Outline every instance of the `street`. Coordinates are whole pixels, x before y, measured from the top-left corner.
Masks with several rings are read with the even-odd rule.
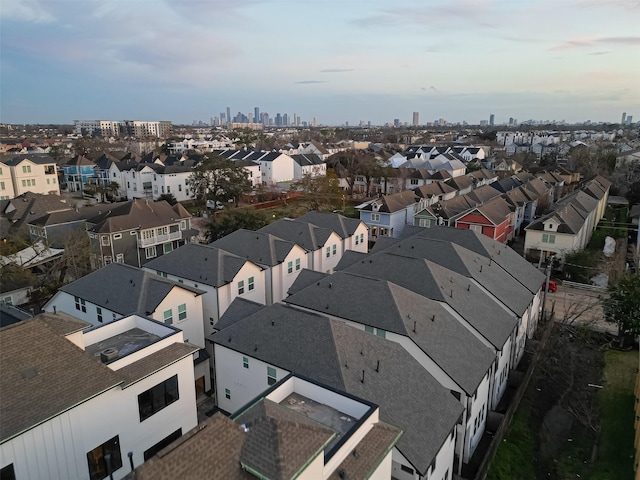
[[[546,308],[547,312],[553,311],[555,316],[556,322],[561,322],[569,324],[575,324],[587,327],[594,330],[617,335],[617,325],[604,321],[604,316],[602,304],[602,300],[608,297],[608,293],[596,292],[565,286],[558,282],[556,293],[547,292],[546,303]]]

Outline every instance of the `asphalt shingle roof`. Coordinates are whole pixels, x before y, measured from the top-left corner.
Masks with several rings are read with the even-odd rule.
[[[494,353],[479,340],[448,311],[443,304],[445,300],[444,288],[449,287],[450,282],[440,285],[431,274],[425,261],[415,260],[383,254],[371,257],[371,264],[367,261],[355,265],[347,272],[339,272],[287,298],[285,302],[325,314],[381,329],[408,337],[430,358],[471,396],[490,368],[495,357]],[[387,281],[389,276],[405,285],[420,283],[420,294],[411,288]],[[375,278],[356,275],[362,265],[368,273],[380,272]],[[393,269],[396,262],[395,275],[389,273],[389,269]],[[420,282],[415,282],[415,278],[420,278]]]
[[[193,243],[189,243],[167,254],[161,256],[147,263],[144,267],[218,288],[231,282],[243,266],[247,263],[246,259],[237,256],[218,248]]]
[[[452,432],[462,413],[462,405],[444,388],[407,352],[398,344],[322,316],[275,304],[209,337],[216,343],[292,372],[305,376],[379,405],[381,421],[400,427],[405,432],[396,446],[423,475],[445,440]]]
[[[174,287],[180,288],[198,295],[205,294],[202,290],[162,278],[133,266],[119,263],[112,263],[60,288],[60,291],[82,298],[94,304],[123,315],[136,314],[147,316],[154,312],[158,306]]]
[[[258,230],[258,232],[263,232],[295,243],[308,251],[313,252],[323,247],[333,232],[329,229],[317,226],[307,222],[294,220],[294,219],[283,218],[275,221]]]
[[[319,212],[311,211],[313,212],[308,212],[302,216],[297,218],[296,220],[310,223],[314,225],[332,230],[338,234],[343,239],[353,235],[362,222],[358,219],[350,218],[343,216],[339,214]]]
[[[221,249],[232,253],[240,257],[245,258],[259,265],[275,266],[282,263],[291,250],[295,245],[293,242],[285,240],[264,232],[258,232],[244,229],[240,229],[210,244],[209,246]]]

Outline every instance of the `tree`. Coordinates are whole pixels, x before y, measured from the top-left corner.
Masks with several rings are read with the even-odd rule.
[[[604,300],[604,309],[606,321],[618,324],[618,335],[621,346],[625,335],[636,335],[640,334],[640,275],[635,274],[633,275],[627,275],[621,278],[617,285],[610,287],[610,294],[609,298]]]
[[[293,183],[289,190],[293,192],[302,192],[302,202],[307,204],[307,209],[316,211],[329,210],[329,211],[340,208],[343,204],[344,194],[343,190],[339,186],[339,180],[333,169],[328,169],[326,176],[313,177],[307,173],[303,178]]]
[[[219,156],[214,154],[207,154],[191,176],[187,180],[187,184],[189,188],[193,193],[193,198],[198,202],[204,205],[208,201],[225,203],[233,199],[236,203],[242,194],[251,190],[251,182],[248,176],[248,172],[241,166],[228,159]]]
[[[257,230],[268,224],[268,220],[265,214],[257,210],[246,208],[241,209],[227,210],[221,217],[218,223],[213,221],[208,224],[205,231],[205,237],[208,242],[212,242],[225,236],[239,229]]]
[[[163,200],[170,204],[172,206],[176,205],[178,202],[175,197],[172,193],[164,193],[166,194],[162,194],[158,197],[157,201],[163,201]]]

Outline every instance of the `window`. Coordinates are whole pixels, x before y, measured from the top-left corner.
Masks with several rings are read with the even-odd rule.
[[[369,333],[374,333],[374,328],[370,326],[365,326],[365,331]]]
[[[382,329],[376,329],[376,335],[383,338],[386,338],[386,331]]]
[[[186,228],[186,222],[185,220],[181,220],[179,226],[180,226],[180,230],[185,230]]]
[[[359,237],[357,234],[355,237],[355,244],[358,245],[359,243]]]
[[[182,184],[179,184],[178,187],[178,191],[181,192],[182,190]]]
[[[429,228],[430,226],[430,219],[420,218],[419,219],[419,226],[421,227],[425,227]]]
[[[25,187],[26,185],[26,181],[24,180],[22,180],[22,186]]]
[[[13,463],[1,468],[0,471],[0,479],[3,480],[16,480],[16,478]]]
[[[115,436],[106,442],[87,453],[87,458],[90,480],[101,480],[106,478],[112,473],[122,467],[122,460],[119,441],[119,436]],[[109,465],[107,465],[106,456],[109,455]]]
[[[272,385],[276,383],[277,382],[276,373],[276,369],[272,367],[268,366],[267,369],[267,377],[268,385]]]
[[[116,262],[119,263],[124,263],[124,254],[120,253],[116,255]]]
[[[469,225],[469,229],[472,231],[480,233],[482,233],[482,226],[480,225]]]
[[[378,222],[380,221],[380,214],[378,213],[372,213],[371,216],[371,221]]]
[[[122,238],[122,234],[120,233],[116,233],[118,234],[114,234],[114,237],[113,235],[114,240],[117,240]]]
[[[141,422],[178,400],[179,400],[178,380],[176,374],[174,376],[138,395],[139,413]]]
[[[130,235],[133,236],[137,235],[136,234],[136,232],[137,231],[134,230],[130,231]]]
[[[411,185],[418,185],[418,179],[411,179]]]
[[[160,451],[177,439],[182,436],[182,429],[180,428],[169,435],[162,440],[151,447],[144,452],[144,461],[148,460],[154,456]]]
[[[334,257],[337,253],[337,246],[335,243],[332,247],[332,254]]]
[[[147,259],[153,258],[156,257],[157,253],[156,252],[156,246],[153,246],[145,248],[145,255]]]
[[[172,313],[172,309],[170,309],[165,311],[164,310],[163,318],[165,323],[169,325],[172,325],[173,323]]]
[[[50,180],[48,177],[47,179],[47,183],[49,186],[50,182]]]
[[[330,253],[331,251],[330,247],[326,247],[326,257],[328,258],[330,257]]]
[[[156,229],[157,234],[158,236],[163,235],[167,235],[168,233],[168,227],[164,226],[166,227],[161,227]]]
[[[3,297],[0,301],[0,304],[9,305],[13,305],[11,296],[5,296],[7,297]]]
[[[74,297],[75,301],[75,306],[76,310],[80,310],[85,313],[87,312],[86,307],[85,300],[78,297]]]
[[[178,320],[181,321],[185,320],[187,317],[187,313],[186,304],[182,304],[178,306]]]
[[[364,235],[362,232],[360,235],[360,242],[363,243],[364,243]]]
[[[105,235],[101,236],[101,243],[103,246],[107,246],[110,245],[110,239],[108,235]]]
[[[249,277],[248,282],[248,290],[251,291],[255,288],[254,281],[254,277]]]
[[[414,474],[414,470],[411,468],[401,464],[400,466],[402,471],[411,475],[413,475]]]
[[[249,368],[249,361],[248,357],[244,357],[243,355],[243,367],[247,369]]]
[[[1,190],[5,190],[5,182],[0,182],[0,188]]]
[[[173,246],[172,243],[167,243],[163,244],[163,253],[165,254],[169,253],[173,250]]]
[[[293,272],[293,262],[291,261],[289,261],[287,265],[287,269],[289,275],[290,274]]]
[[[242,295],[244,292],[244,281],[238,281],[238,295]]]
[[[299,271],[301,268],[301,261],[299,257],[295,262],[296,266],[296,271]]]
[[[103,321],[102,311],[101,307],[96,307],[97,318],[98,322],[102,323]]]
[[[554,244],[555,242],[555,235],[551,234],[543,234],[542,237],[542,241],[543,243],[547,243]]]
[[[32,186],[35,186],[36,184],[36,179],[32,179],[31,182]]]
[[[225,398],[227,399],[231,399],[231,396],[230,389],[225,389]]]

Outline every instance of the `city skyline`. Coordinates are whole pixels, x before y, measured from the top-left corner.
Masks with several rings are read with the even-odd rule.
[[[508,123],[509,118],[604,122],[619,122],[622,112],[640,111],[639,65],[640,35],[636,34],[639,2],[621,0],[603,3],[590,0],[508,2],[458,0],[446,2],[328,2],[318,3],[285,1],[191,2],[87,2],[7,0],[0,11],[1,123],[71,123],[77,119],[110,118],[160,119],[185,124],[214,117],[229,105],[233,113],[261,112],[297,114],[304,121],[327,125],[358,125],[362,120],[379,126],[397,119],[402,123],[413,124],[413,112],[418,113],[421,125],[443,118],[452,123],[466,121],[475,125],[495,114],[495,126]]]

